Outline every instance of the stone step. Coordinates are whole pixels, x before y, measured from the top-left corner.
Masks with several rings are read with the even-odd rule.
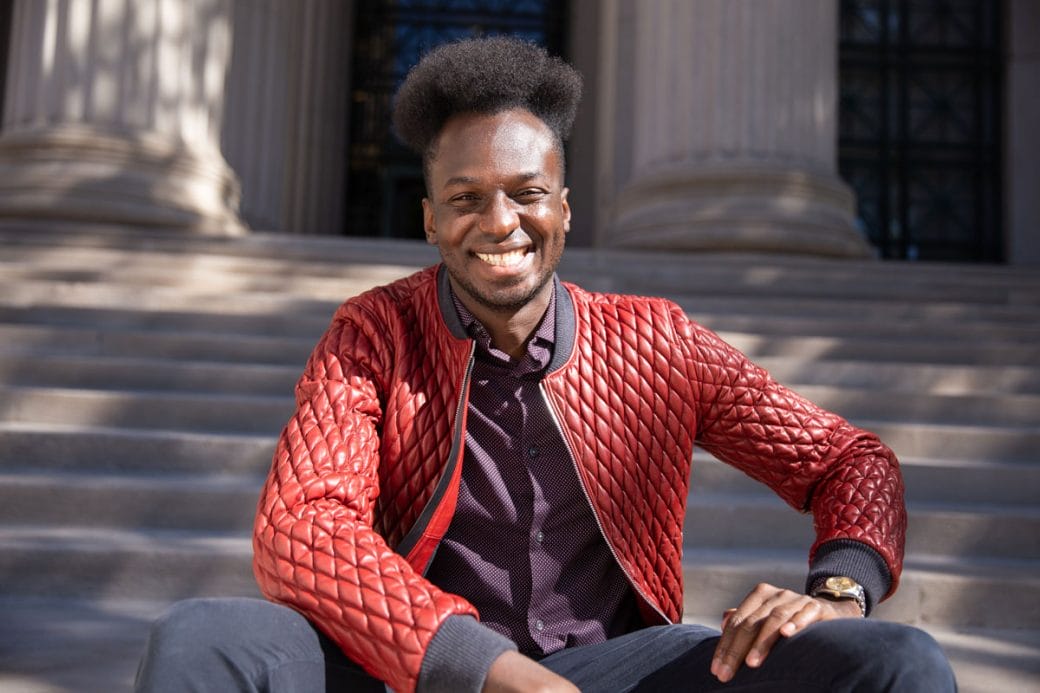
[[[786,357],[758,357],[755,362],[771,373],[778,381],[794,386],[815,385],[870,389],[881,391],[958,395],[969,394],[1040,394],[1040,368],[991,365],[955,365],[888,362],[821,360]]]
[[[926,423],[897,423],[863,418],[852,422],[875,433],[901,458],[923,458],[960,461],[987,460],[998,462],[1015,462],[1033,464],[1039,461],[1036,451],[1040,448],[1040,429],[988,426],[967,426]]]
[[[292,293],[292,287],[278,286],[249,288],[223,285],[229,283],[217,276],[193,280],[189,286],[135,286],[128,284],[107,284],[68,282],[59,283],[28,280],[2,283],[4,305],[15,307],[42,305],[52,307],[70,307],[100,309],[116,309],[130,305],[140,310],[157,311],[189,311],[200,305],[206,306],[202,312],[259,313],[275,314],[292,311],[331,316],[333,309],[349,296],[361,293],[381,283],[373,280],[342,280],[331,286]]]
[[[133,286],[144,288],[177,287],[189,292],[200,290],[203,283],[229,292],[274,291],[280,286],[294,294],[324,293],[342,282],[353,283],[384,284],[437,261],[436,252],[423,254],[410,263],[405,259],[387,257],[388,264],[360,263],[347,259],[338,262],[326,259],[302,262],[281,258],[253,258],[234,255],[191,255],[143,251],[64,248],[61,254],[41,255],[35,248],[5,248],[5,256],[0,261],[0,281],[4,283]]]
[[[111,358],[93,355],[52,355],[0,352],[0,382],[10,385],[99,389],[152,390],[238,394],[283,395],[291,393],[304,364],[288,365],[188,361],[140,357]],[[976,366],[926,366],[918,364],[884,364],[861,362],[808,362],[782,357],[757,360],[778,380],[806,394],[809,386],[827,386],[844,390],[872,391],[877,403],[892,402],[891,393],[982,396],[991,395],[1040,395],[1040,368]],[[1029,416],[1026,410],[1015,416]]]
[[[949,322],[945,321],[927,322],[911,317],[901,320],[885,319],[883,325],[851,313],[844,318],[813,315],[811,306],[800,316],[761,314],[737,315],[707,312],[699,307],[693,308],[681,304],[691,318],[717,332],[731,332],[797,336],[837,336],[847,338],[875,339],[882,337],[888,340],[902,339],[911,342],[954,340],[961,345],[975,344],[1034,345],[1040,340],[1040,313],[1025,324],[1018,323],[1008,324]]]
[[[932,503],[961,503],[970,505],[991,504],[1036,506],[1036,499],[1040,497],[1040,465],[1027,463],[1007,463],[988,460],[967,460],[900,457],[900,466],[909,502]],[[705,454],[694,454],[691,488],[694,495],[714,493],[743,495],[774,496],[769,488],[747,476],[742,472]]]
[[[291,414],[294,405],[291,396],[236,395],[211,393],[139,392],[0,386],[0,411],[4,420],[10,422],[59,424],[197,431],[269,434],[280,431]],[[1040,438],[1040,427],[1022,421],[1013,426],[998,426],[999,414],[988,425],[942,424],[931,422],[905,422],[905,407],[893,403],[892,411],[880,410],[875,397],[864,397],[860,409],[842,400],[837,409],[855,423],[875,432],[901,456],[963,459],[982,458],[1012,461],[1032,459]],[[911,406],[919,417],[928,414],[927,408]],[[943,418],[944,412],[939,410],[935,418]],[[943,400],[937,397],[936,408]]]
[[[0,525],[0,573],[6,595],[55,596],[86,598],[158,599],[171,600],[196,596],[251,596],[259,594],[251,569],[252,550],[249,532],[202,532],[132,528],[117,529],[75,526],[53,527]]]
[[[89,527],[245,531],[251,528],[262,479],[260,475],[144,473],[44,472],[26,469],[9,469],[0,474],[0,523]],[[995,557],[1040,559],[1040,511],[1034,506],[927,504],[910,502],[907,550],[910,554],[928,552],[967,557]],[[719,549],[809,547],[814,539],[811,518],[794,512],[775,497],[726,494],[699,490],[691,495],[683,535],[688,546]]]
[[[45,447],[62,448],[62,444],[38,430],[35,436],[23,436],[0,458],[0,518],[13,522],[31,521],[43,525],[67,520],[78,524],[111,525],[125,519],[156,527],[250,527],[256,498],[271,457],[271,441],[261,441],[246,453],[219,440],[194,440],[180,435],[181,448],[158,447],[154,453],[140,449],[157,448],[152,440],[141,440],[131,435],[68,436],[86,439],[75,455],[47,456],[47,448],[26,444],[25,437],[41,439]],[[911,550],[937,551],[942,546],[955,553],[1033,555],[1036,551],[1036,476],[1018,488],[1010,481],[994,481],[974,494],[986,498],[930,503],[915,499],[914,484],[909,484],[908,500],[912,514],[908,540]],[[765,487],[749,480],[757,494],[750,495],[698,473],[694,479],[689,508],[687,537],[692,545],[735,546],[765,542],[801,546],[812,540],[810,521],[781,504]],[[759,537],[755,527],[770,526],[769,537]],[[8,443],[12,437],[7,430],[0,440]],[[19,447],[32,449],[19,455]],[[186,490],[202,489],[194,496]]]
[[[182,310],[146,310],[142,308],[73,306],[38,304],[30,306],[0,306],[0,324],[90,328],[117,331],[134,330],[164,333],[181,332],[218,334],[284,336],[298,338],[312,336],[315,340],[329,324],[338,303],[322,301],[304,302],[297,299],[287,303],[284,311],[256,311],[239,301],[208,301],[203,305],[187,306]]]
[[[818,294],[840,290],[845,297],[869,290],[905,299],[901,286],[910,287],[916,297],[1040,305],[1040,283],[1027,268],[956,265],[956,274],[945,263],[882,263],[874,261],[834,261],[829,259],[717,253],[683,255],[683,262],[676,262],[675,254],[639,251],[592,250],[578,247],[569,249],[562,268],[622,285],[635,281],[641,286],[688,286],[702,280],[716,293],[743,286],[759,289],[780,286],[793,295],[801,293]],[[235,239],[210,239],[136,229],[129,232],[101,228],[61,231],[34,228],[31,233],[23,223],[22,228],[7,227],[0,236],[11,250],[25,253],[24,258],[40,257],[52,246],[59,245],[65,253],[87,249],[134,253],[150,252],[176,256],[229,256],[257,261],[275,259],[283,263],[302,261],[308,263],[338,261],[399,265],[403,263],[428,264],[436,259],[435,251],[419,241],[303,237],[257,234]]]
[[[581,275],[583,285],[595,290],[656,294],[682,293],[684,287],[696,287],[698,292],[718,296],[737,296],[752,293],[782,293],[789,298],[829,296],[834,298],[851,299],[867,296],[905,302],[949,301],[1030,306],[1040,305],[1040,280],[1031,268],[934,263],[906,263],[825,259],[794,256],[714,253],[685,254],[569,248],[561,263],[561,276]]]
[[[1040,509],[1033,505],[1008,506],[992,504],[969,505],[909,502],[906,554],[936,553],[950,556],[1036,559],[1040,569]],[[798,514],[776,497],[739,495],[700,491],[690,497],[684,528],[684,539],[687,546],[709,549],[778,548],[809,547],[815,538],[811,516]]]
[[[40,471],[56,471],[77,472],[85,469],[102,472],[264,475],[270,466],[277,435],[274,430],[258,435],[157,430],[123,429],[100,426],[78,426],[63,424],[0,422],[0,470],[6,473],[28,467]]]
[[[264,262],[276,263],[273,267],[284,267],[292,263],[308,268],[327,264],[331,267],[342,267],[344,263],[352,263],[369,270],[384,264],[399,267],[403,265],[424,266],[436,260],[438,251],[422,241],[355,237],[307,236],[254,232],[242,237],[216,237],[142,228],[103,227],[55,229],[51,223],[32,225],[28,223],[2,221],[0,225],[0,240],[5,248],[5,255],[17,259],[22,263],[60,263],[56,256],[75,257],[79,254],[103,264],[130,254],[175,262],[181,258],[187,266],[210,262],[226,262],[245,269],[256,266],[265,272]],[[62,249],[58,255],[52,251],[55,247]]]
[[[0,351],[0,381],[11,386],[69,388],[100,390],[135,390],[291,397],[295,383],[303,369],[303,363],[296,366],[241,363],[215,363],[145,358],[113,358],[69,355],[39,356],[24,354],[5,354]]]
[[[0,569],[7,595],[91,598],[168,599],[207,595],[246,596],[257,594],[251,571],[251,542],[248,534],[135,529],[125,530],[74,527],[0,526]],[[1011,622],[1022,628],[1040,628],[1040,580],[1036,561],[915,556],[908,560],[901,588],[891,600],[879,606],[877,616],[904,622],[973,627],[1002,627]],[[801,590],[806,568],[804,551],[748,550],[734,551],[687,549],[684,555],[687,610],[693,613],[721,613],[762,581]]]
[[[927,624],[949,627],[1002,628],[1014,623],[1016,628],[1040,629],[1040,565],[1036,560],[976,559],[918,554],[907,557],[900,586],[893,597],[879,605],[874,614],[879,618],[913,624]],[[736,604],[761,581],[799,591],[803,590],[807,568],[806,552],[762,549],[728,550],[687,548],[684,552],[685,603],[687,612],[695,614],[720,614]]]
[[[849,418],[881,418],[911,422],[927,422],[970,425],[992,425],[1040,429],[1040,396],[1034,395],[985,394],[941,395],[930,393],[900,393],[896,396],[873,389],[840,387],[825,385],[804,385],[797,388],[798,392],[818,405]]]
[[[52,527],[65,525],[81,527],[197,530],[249,532],[252,528],[263,477],[214,473],[205,475],[151,474],[108,474],[85,472],[43,472],[17,469],[0,473],[0,526],[24,524]]]
[[[932,627],[924,628],[938,641],[950,661],[956,677],[959,691],[963,693],[991,693],[995,691],[1022,692],[1040,690],[1040,629],[980,628],[947,629]]]
[[[102,356],[114,358],[138,358],[143,357],[205,361],[285,365],[291,365],[302,369],[317,339],[317,335],[309,337],[291,337],[178,332],[161,333],[152,331],[95,329],[87,327],[67,327],[0,324],[0,353],[15,354]]]
[[[1040,366],[1040,344],[965,344],[954,341],[930,340],[907,340],[879,338],[849,338],[821,336],[808,336],[804,337],[721,331],[718,335],[754,360],[765,357],[787,357],[810,361],[850,360],[859,361],[1000,366]]]
[[[255,436],[234,434],[104,428],[55,424],[0,422],[0,470],[7,473],[28,468],[38,471],[92,471],[113,473],[192,474],[242,474],[261,477],[269,466],[276,437],[275,431]],[[1040,495],[1040,465],[1004,463],[988,461],[904,458],[901,465],[910,502],[940,502],[974,504],[1033,504]],[[770,489],[700,451],[695,454],[691,485],[694,495],[709,493],[756,495],[772,497]]]
[[[0,671],[0,693],[54,693],[58,691],[75,691],[79,693],[110,693],[117,690],[130,690],[151,623],[171,605],[167,600],[91,600],[47,597],[0,597],[0,611],[6,615],[0,627],[0,651],[4,652],[4,665]],[[922,627],[939,642],[950,659],[962,693],[991,693],[995,691],[1031,691],[1040,687],[1040,631],[1015,629],[941,628],[927,624]],[[715,626],[719,623],[718,614],[688,615],[684,621]]]
[[[256,289],[247,293],[234,293],[214,279],[199,280],[197,289],[148,286],[26,282],[0,283],[4,303],[0,307],[0,322],[15,324],[44,324],[165,330],[184,329],[195,332],[231,332],[251,334],[319,335],[340,302],[375,285],[372,281],[340,280],[327,290],[305,293],[299,289],[275,286],[263,291]],[[829,300],[832,311],[820,311],[817,303],[800,303],[794,313],[779,312],[773,301],[756,299],[745,301],[740,315],[731,308],[710,309],[702,299],[679,300],[691,318],[716,331],[799,337],[829,337],[927,342],[951,340],[962,346],[1018,345],[1026,348],[1040,340],[1040,309],[1034,315],[996,320],[952,320],[946,317],[879,315],[865,317],[853,308]],[[875,314],[887,308],[887,304],[873,304]]]
[[[275,394],[264,394],[251,388],[240,394],[234,390],[201,392],[197,390],[169,391],[162,389],[136,390],[84,389],[86,383],[76,383],[77,387],[0,386],[0,408],[3,418],[10,420],[78,423],[85,421],[106,423],[105,416],[117,416],[110,423],[117,426],[154,426],[158,428],[193,429],[203,425],[208,430],[218,430],[227,424],[229,431],[239,431],[243,419],[250,419],[250,431],[258,431],[255,427],[270,423],[272,430],[280,430],[291,410],[292,387],[285,387]],[[1040,430],[1040,396],[1003,394],[983,395],[907,394],[892,396],[874,391],[807,384],[797,389],[812,402],[851,419],[868,418],[912,422],[940,422],[946,425],[991,426],[1028,431]],[[274,412],[275,418],[267,417],[268,412]]]
[[[152,307],[192,307],[189,298],[202,295],[241,312],[252,296],[263,297],[270,307],[329,302],[337,304],[348,296],[407,275],[425,264],[404,265],[310,264],[298,267],[279,264],[258,267],[251,259],[239,268],[207,257],[185,259],[186,266],[172,265],[169,256],[160,256],[158,261],[134,253],[112,258],[108,263],[117,267],[109,271],[83,268],[102,263],[92,259],[78,260],[62,255],[70,267],[52,270],[29,262],[17,265],[0,262],[0,284],[4,306],[37,305],[55,308],[96,308],[121,306]],[[908,285],[897,301],[887,283],[881,295],[866,289],[853,296],[837,295],[816,283],[817,291],[810,295],[793,295],[772,285],[743,287],[740,292],[732,292],[732,271],[727,271],[726,288],[687,279],[661,291],[646,291],[637,283],[629,292],[669,296],[697,318],[703,315],[732,316],[766,315],[802,320],[842,320],[855,327],[884,328],[888,325],[915,322],[971,331],[984,327],[997,330],[1005,328],[1034,332],[1040,306],[1037,302],[975,301],[961,296],[958,300],[944,293],[923,301]],[[592,290],[604,280],[578,272],[560,276]],[[211,306],[194,306],[199,309],[212,311]],[[901,288],[909,281],[899,280]]]
[[[242,299],[251,294],[263,294],[268,302],[281,295],[285,305],[335,303],[361,290],[399,278],[427,264],[381,265],[311,262],[302,267],[279,262],[258,265],[256,260],[227,257],[195,257],[173,264],[170,255],[123,254],[104,259],[76,257],[74,249],[55,256],[63,261],[63,267],[49,269],[30,259],[15,265],[0,260],[0,300],[6,306],[35,305],[51,308],[97,308],[113,304],[112,298],[130,293],[147,296],[149,303],[185,304],[177,296],[207,293],[226,310],[243,311]],[[915,321],[921,324],[956,325],[970,329],[985,326],[995,329],[1017,326],[1028,330],[1040,314],[1040,303],[955,300],[944,294],[923,302],[909,290],[899,301],[888,295],[874,296],[867,290],[856,296],[835,296],[827,291],[793,297],[774,286],[744,286],[741,292],[732,295],[732,270],[727,270],[724,287],[708,285],[691,286],[688,278],[665,291],[647,292],[636,282],[630,291],[670,296],[694,316],[708,315],[731,316],[764,315],[802,319],[839,319],[884,328],[887,324]],[[564,273],[563,278],[592,290],[605,282],[603,276],[579,272]],[[115,266],[109,271],[86,269],[106,264]],[[202,311],[213,310],[208,305],[187,306]],[[141,306],[136,300],[125,305]]]
[[[1016,324],[1025,328],[1034,323],[1040,311],[1040,306],[1024,304],[994,303],[978,303],[937,299],[924,302],[912,300],[896,301],[889,298],[837,298],[827,295],[793,298],[776,289],[742,296],[720,296],[708,291],[693,293],[681,287],[665,294],[680,305],[695,319],[702,315],[733,316],[765,315],[798,319],[847,320],[855,319],[861,324],[870,324],[882,328],[891,322],[899,324],[916,321],[921,324],[940,325],[957,324],[975,326],[988,326],[996,328]]]
[[[65,355],[96,355],[137,358],[145,356],[207,361],[228,361],[302,366],[320,334],[291,337],[210,333],[205,332],[99,329],[90,327],[0,324],[0,352],[12,354]],[[816,362],[832,360],[984,366],[1040,367],[1040,345],[1006,344],[972,345],[943,342],[911,342],[895,339],[845,339],[838,337],[802,337],[721,332],[720,336],[754,360],[765,358],[789,358]]]
[[[0,411],[5,421],[28,423],[33,422],[87,426],[94,425],[107,427],[263,434],[277,433],[283,427],[293,411],[294,404],[291,396],[279,397],[184,393],[159,393],[0,386]]]

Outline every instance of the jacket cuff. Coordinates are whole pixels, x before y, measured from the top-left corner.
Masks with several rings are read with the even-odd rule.
[[[468,692],[479,693],[483,686],[488,670],[495,659],[504,652],[517,649],[516,643],[480,624],[475,618],[468,616],[452,616],[445,620],[428,645],[418,677],[417,690],[423,693],[443,693]]]
[[[852,578],[862,586],[866,594],[866,615],[869,616],[875,605],[887,594],[892,582],[891,575],[884,559],[878,552],[866,544],[853,540],[840,539],[827,542],[819,546],[811,563],[804,590],[808,593],[816,581],[833,576],[846,576]]]

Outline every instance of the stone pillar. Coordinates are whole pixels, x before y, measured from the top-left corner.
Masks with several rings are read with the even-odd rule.
[[[836,174],[837,86],[837,4],[831,0],[644,0],[631,15],[631,23],[617,22],[618,32],[632,31],[631,65],[615,68],[632,74],[629,90],[635,109],[613,127],[613,147],[623,150],[613,157],[629,165],[619,182],[606,240],[609,244],[627,247],[793,252],[843,256],[867,256],[870,247],[854,227],[854,195]],[[632,10],[620,1],[614,11]],[[621,36],[618,56],[626,54]]]
[[[283,0],[233,0],[234,45],[229,73],[222,147],[226,158],[242,179],[242,217],[255,229],[310,234],[342,234],[347,160],[347,126],[353,1],[349,0],[309,0],[300,3]]]
[[[0,218],[112,223],[226,234],[244,231],[237,214],[239,184],[218,150],[226,72],[230,51],[229,0],[15,0],[6,97],[0,137]]]

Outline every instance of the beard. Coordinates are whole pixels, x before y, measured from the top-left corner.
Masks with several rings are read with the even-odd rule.
[[[465,291],[466,295],[484,307],[497,313],[513,313],[524,307],[540,293],[551,280],[555,270],[555,265],[538,277],[538,281],[531,287],[526,290],[521,286],[508,287],[497,291],[493,294],[482,290],[470,280],[468,276],[463,273],[458,273],[448,267],[449,274],[459,288]]]

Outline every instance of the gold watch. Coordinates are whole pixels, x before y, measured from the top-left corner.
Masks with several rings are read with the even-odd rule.
[[[845,576],[831,576],[816,585],[811,592],[812,597],[821,597],[833,600],[855,600],[861,611],[862,616],[866,616],[866,597],[864,588],[853,579]]]

